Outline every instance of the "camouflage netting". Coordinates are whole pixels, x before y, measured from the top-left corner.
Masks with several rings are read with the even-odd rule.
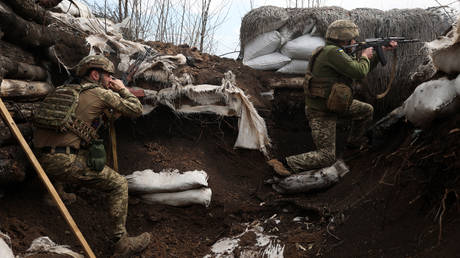
[[[290,40],[307,33],[323,37],[329,24],[338,19],[349,19],[355,22],[360,28],[360,35],[359,39],[392,36],[401,36],[418,39],[422,42],[428,42],[433,40],[447,32],[453,23],[453,13],[446,14],[442,8],[416,9],[394,9],[387,11],[365,8],[354,9],[349,11],[339,7],[302,8],[278,8],[270,6],[261,7],[250,12],[243,18],[240,33],[240,41],[242,53],[246,44],[262,33],[269,31],[261,25],[259,19],[265,19],[264,14],[270,14],[270,20],[276,20],[275,13],[283,14],[279,21],[284,19],[284,9],[288,14],[289,18],[285,24],[277,29],[283,37],[289,37]],[[413,44],[401,45],[396,51],[397,59],[396,72],[391,91],[384,99],[376,100],[375,95],[384,91],[390,79],[390,73],[392,65],[392,52],[387,52],[386,57],[389,63],[384,67],[379,67],[370,74],[363,85],[369,85],[368,90],[365,86],[358,92],[364,100],[374,105],[377,113],[383,114],[400,105],[420,82],[427,79],[419,76],[417,81],[412,81],[409,75],[415,72],[417,67],[427,62],[429,54],[421,42]],[[254,25],[251,21],[257,21]]]

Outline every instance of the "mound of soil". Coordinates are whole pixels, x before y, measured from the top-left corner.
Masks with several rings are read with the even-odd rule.
[[[116,122],[120,173],[126,175],[136,170],[174,168],[183,171],[198,169],[207,171],[213,195],[209,209],[201,206],[177,207],[142,204],[134,195],[130,197],[127,227],[131,235],[147,231],[152,233],[153,241],[139,257],[202,257],[210,252],[210,247],[219,239],[244,232],[243,224],[276,216],[280,223],[264,225],[285,244],[284,257],[391,257],[412,256],[435,257],[455,257],[460,249],[457,243],[460,239],[458,214],[459,170],[460,115],[437,122],[434,127],[420,132],[403,123],[385,139],[385,145],[357,152],[345,151],[341,138],[345,139],[347,124],[338,126],[338,153],[350,167],[350,172],[335,186],[319,192],[282,196],[263,182],[274,175],[266,163],[266,159],[261,152],[232,148],[237,135],[237,119],[203,115],[179,117],[163,106],[149,114],[136,120],[121,119]],[[247,92],[266,121],[273,144],[271,155],[278,158],[314,149],[306,120],[301,108],[303,104],[298,91],[275,92],[275,102],[264,99],[259,93],[271,90],[264,86],[265,81],[282,75],[270,72],[256,71],[244,66],[238,61],[206,55],[185,46],[175,46],[150,42],[155,48],[168,54],[183,53],[194,58],[194,67],[179,68],[194,74],[195,84],[206,83],[219,85],[225,71],[232,70],[236,75],[238,85]],[[8,187],[0,201],[0,230],[11,236],[14,253],[25,252],[32,240],[40,236],[48,236],[57,243],[70,245],[72,249],[82,251],[56,207],[46,205],[44,198],[45,189],[29,167],[26,181]],[[104,194],[86,189],[69,186],[69,190],[78,194],[77,202],[67,206],[83,234],[98,257],[109,257],[112,252],[107,233],[108,224]],[[248,235],[241,243],[251,244],[255,240]]]

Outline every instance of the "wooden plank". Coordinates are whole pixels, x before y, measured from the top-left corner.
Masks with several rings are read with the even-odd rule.
[[[92,258],[96,257],[75,222],[64,204],[58,194],[56,190],[49,179],[38,161],[36,157],[25,140],[11,116],[3,102],[0,97],[0,111],[3,118],[5,122],[9,126],[11,131],[15,136],[19,143],[26,153],[27,157],[34,167],[40,178],[45,185],[48,191],[51,195],[54,201],[57,203],[59,210],[72,230],[72,231],[83,247],[88,257]]]
[[[274,89],[303,89],[303,87],[304,77],[293,77],[291,78],[279,78],[271,79],[266,82],[267,86]]]

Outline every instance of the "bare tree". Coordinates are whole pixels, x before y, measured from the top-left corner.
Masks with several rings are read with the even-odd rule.
[[[211,2],[211,0],[202,0],[202,6],[201,21],[201,25],[200,44],[200,51],[204,50],[203,49],[203,43],[206,35],[207,21],[208,23],[209,13],[209,9]]]
[[[212,53],[216,47],[214,36],[216,29],[226,20],[231,2],[230,0],[120,0],[104,0],[104,6],[99,6],[97,2],[89,4],[96,16],[107,18],[115,22],[120,22],[128,18],[128,28],[124,33],[125,37],[132,40],[153,40],[178,44],[187,44],[191,46],[197,46],[201,51]]]

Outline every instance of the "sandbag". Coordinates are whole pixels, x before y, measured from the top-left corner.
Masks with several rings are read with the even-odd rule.
[[[198,189],[194,189],[180,192],[168,193],[156,193],[144,194],[140,196],[142,201],[148,204],[162,204],[174,206],[186,206],[194,204],[199,204],[208,207],[211,201],[212,192],[210,188],[202,188]]]
[[[282,46],[287,42],[294,39],[296,33],[298,37],[300,31],[300,35],[311,34],[315,34],[316,30],[316,23],[315,19],[310,17],[308,18],[304,17],[303,21],[304,25],[302,29],[301,30],[297,29],[298,30],[292,29],[290,25],[285,25],[277,30],[280,32],[280,33],[282,40],[281,44]]]
[[[245,46],[244,51],[244,56],[243,60],[247,61],[258,57],[266,55],[275,51],[280,47],[281,41],[281,34],[277,31],[271,31],[260,35],[251,41]]]
[[[324,188],[328,187],[334,184],[339,181],[339,179],[345,175],[349,172],[349,167],[341,160],[337,160],[332,166],[316,170],[312,170],[292,175],[283,179],[275,178],[272,183],[272,188],[278,192],[283,194],[290,193],[301,193]]]
[[[248,61],[243,60],[243,64],[248,66],[254,69],[261,70],[276,70],[282,67],[291,61],[290,57],[285,56],[278,52],[273,53],[255,58]]]
[[[128,188],[130,192],[154,193],[175,192],[199,188],[209,186],[207,181],[208,177],[205,171],[199,170],[189,171],[181,173],[177,170],[164,170],[158,173],[155,172],[150,169],[145,169],[147,170],[133,172],[133,174],[125,176],[128,182]]]
[[[282,67],[275,72],[277,72],[289,74],[305,74],[308,65],[308,61],[304,60],[291,60],[288,64]]]
[[[416,126],[423,127],[428,127],[436,117],[452,114],[459,105],[456,89],[460,83],[460,75],[454,80],[449,80],[445,78],[425,82],[419,85],[403,104],[403,108],[407,119]]]
[[[326,44],[323,38],[309,35],[310,34],[306,34],[295,39],[287,42],[280,50],[282,54],[289,57],[293,59],[299,59],[308,60],[311,56],[313,51],[317,48]]]
[[[13,258],[15,257],[12,250],[10,246],[10,239],[7,235],[0,232],[0,257],[3,258]]]

